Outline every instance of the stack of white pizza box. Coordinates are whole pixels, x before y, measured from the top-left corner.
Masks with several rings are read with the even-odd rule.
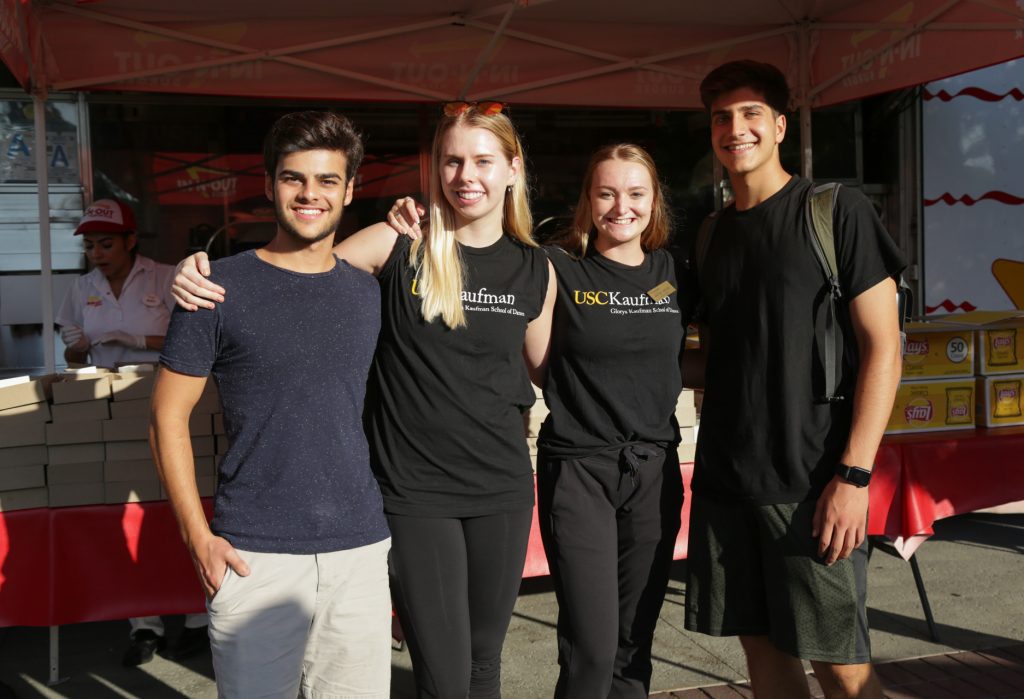
[[[680,443],[678,449],[678,454],[680,463],[694,462],[695,454],[698,419],[694,390],[688,389],[682,389],[678,399],[675,414],[680,430]]]
[[[45,444],[45,426],[50,417],[50,407],[47,401],[48,378],[32,380],[27,377],[16,377],[0,381],[0,512],[43,507],[47,507],[47,490],[45,486],[45,466],[47,459],[47,448]]]
[[[104,466],[105,497],[108,504],[163,499],[166,495],[161,486],[149,442],[150,402],[156,372],[146,365],[119,368],[111,383],[110,418],[102,423],[105,453]],[[189,429],[196,472],[196,481],[200,496],[212,496],[214,491],[214,461],[213,412],[220,412],[219,401],[213,383],[208,381],[208,388],[190,416]]]
[[[683,389],[678,398],[675,412],[675,416],[679,425],[681,441],[678,450],[680,463],[694,462],[698,421],[697,408],[695,402],[695,392],[690,389]],[[533,406],[523,415],[530,455],[534,470],[536,470],[537,442],[541,426],[549,411],[543,399],[542,391],[535,387],[537,399]]]
[[[542,390],[534,385],[536,401],[528,410],[523,413],[524,425],[526,433],[530,458],[533,469],[535,472],[537,468],[537,443],[541,426],[549,413],[549,411],[544,400]]]
[[[150,402],[156,373],[153,365],[132,365],[113,372],[90,367],[35,379],[21,377],[0,381],[0,511],[41,507],[57,507],[151,501],[165,498],[149,445]],[[196,468],[197,487],[201,496],[212,496],[215,489],[215,455],[227,450],[219,397],[214,383],[210,380],[188,422]],[[218,426],[218,437],[214,431],[215,421]]]
[[[220,396],[212,379],[207,381],[202,394],[192,412],[189,424],[196,469],[196,481],[200,496],[205,497],[213,496],[216,488],[216,475],[221,456],[227,449],[227,442],[224,433]]]
[[[105,452],[102,435],[102,422],[109,418],[111,374],[93,369],[61,374],[51,386],[52,403],[50,423],[46,425],[46,439],[48,456],[47,481],[49,488],[48,505],[54,507],[100,504],[105,502],[103,467]]]

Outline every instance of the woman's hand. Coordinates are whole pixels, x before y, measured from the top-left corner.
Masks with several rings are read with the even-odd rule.
[[[387,223],[398,233],[415,240],[422,236],[420,225],[421,219],[427,211],[411,197],[404,197],[397,200],[387,214]]]
[[[90,339],[86,336],[81,328],[71,325],[61,327],[61,338],[67,349],[76,352],[87,352],[91,344]]]
[[[103,334],[95,339],[94,344],[118,344],[127,347],[142,350],[146,350],[146,339],[145,335],[136,335],[120,330],[114,330]]]
[[[208,309],[215,308],[215,302],[223,302],[225,289],[205,278],[211,274],[207,253],[200,251],[184,259],[177,265],[171,289],[173,295],[178,305],[187,310],[194,311],[201,307]]]

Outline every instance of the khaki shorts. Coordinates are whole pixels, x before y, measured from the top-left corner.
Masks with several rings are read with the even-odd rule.
[[[692,499],[688,549],[685,627],[689,630],[716,636],[766,635],[777,648],[798,658],[840,664],[870,663],[870,648],[866,613],[867,541],[848,558],[826,567],[817,553],[818,540],[811,535],[816,500],[796,504],[762,505],[743,503],[723,503],[696,496]]]
[[[229,568],[216,595],[207,603],[211,644],[218,696],[228,698],[276,697],[294,699],[300,694],[309,698],[353,697],[383,699],[389,697],[391,664],[391,608],[387,564],[390,538],[372,545],[324,554],[298,555],[238,551],[252,571],[243,578]]]

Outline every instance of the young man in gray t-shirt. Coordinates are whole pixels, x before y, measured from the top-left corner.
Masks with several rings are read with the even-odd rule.
[[[387,566],[390,539],[378,488],[370,470],[368,449],[361,422],[365,384],[380,325],[379,294],[372,264],[340,260],[332,253],[333,238],[345,206],[352,200],[355,174],[362,157],[362,141],[347,119],[325,111],[288,114],[274,125],[265,142],[266,194],[276,207],[277,233],[267,246],[213,263],[213,280],[233,289],[216,307],[174,312],[152,400],[151,442],[157,466],[208,600],[211,645],[219,697],[336,695],[387,698],[390,684],[390,601]],[[208,525],[197,490],[187,421],[210,374],[217,380],[230,447],[220,463],[212,524]]]

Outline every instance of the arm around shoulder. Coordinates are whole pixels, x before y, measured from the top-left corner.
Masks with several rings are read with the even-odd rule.
[[[540,314],[529,323],[527,327],[523,351],[529,373],[532,381],[536,386],[543,388],[550,348],[550,342],[554,310],[557,294],[557,278],[552,264],[549,259],[546,263],[548,270],[548,279],[543,303]]]
[[[354,267],[374,275],[379,275],[390,255],[398,237],[398,233],[386,223],[377,223],[361,230],[344,239],[333,248],[334,255],[345,260]]]

